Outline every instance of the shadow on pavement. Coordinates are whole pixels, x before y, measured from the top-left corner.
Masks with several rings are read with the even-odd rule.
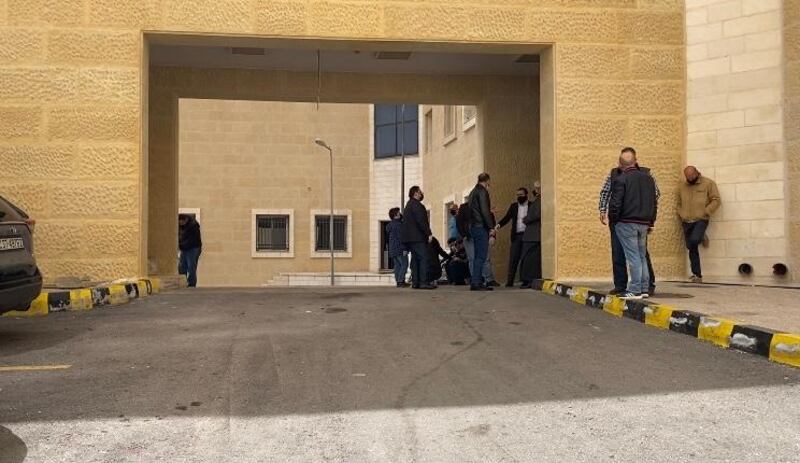
[[[0,463],[20,463],[24,461],[28,453],[26,444],[21,439],[15,435],[8,429],[0,425]]]
[[[467,407],[616,397],[763,386],[800,385],[800,371],[773,364],[764,359],[714,347],[687,336],[659,330],[535,292],[516,289],[477,294],[456,287],[423,292],[390,288],[357,290],[350,289],[316,290],[201,290],[165,294],[118,309],[92,311],[69,319],[52,317],[0,328],[24,338],[27,332],[38,339],[50,333],[83,332],[93,326],[92,333],[70,339],[61,338],[42,351],[31,353],[21,349],[3,361],[17,363],[46,362],[49,356],[74,365],[65,371],[0,374],[3,391],[0,415],[5,422],[87,419],[91,418],[123,420],[138,416],[156,420],[166,416],[267,416],[428,407]],[[3,349],[14,348],[6,340]]]

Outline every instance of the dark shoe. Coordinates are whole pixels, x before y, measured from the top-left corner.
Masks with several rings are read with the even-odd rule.
[[[477,286],[471,285],[470,287],[470,291],[492,291],[493,289],[494,288],[483,286]]]
[[[418,285],[412,285],[411,288],[414,289],[418,289],[421,287]]]
[[[609,295],[619,295],[626,292],[626,290],[624,289],[616,289],[616,288],[608,292]]]
[[[514,287],[514,282],[512,281],[510,281],[505,284],[505,287]]]
[[[427,285],[422,285],[417,288],[417,289],[426,290],[430,290],[437,289],[437,287],[429,284],[425,284]]]
[[[650,296],[654,296],[656,291],[656,290],[655,286],[651,286],[653,287],[649,287],[647,292],[649,295]]]
[[[525,282],[521,287],[520,285],[520,289],[531,289],[533,284]]]
[[[501,285],[496,281],[489,281],[491,282],[487,282],[486,285],[488,287],[498,287]]]

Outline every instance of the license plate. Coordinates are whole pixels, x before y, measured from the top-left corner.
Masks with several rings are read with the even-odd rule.
[[[0,238],[0,251],[6,251],[24,249],[24,242],[22,238]]]

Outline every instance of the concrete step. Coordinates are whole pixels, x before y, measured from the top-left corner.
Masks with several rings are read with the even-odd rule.
[[[335,274],[335,286],[395,286],[394,278],[392,274],[384,274],[365,272],[354,272],[350,273],[343,272]],[[282,273],[277,276],[264,285],[269,287],[290,286],[330,286],[330,273],[306,273],[298,272],[296,273]]]

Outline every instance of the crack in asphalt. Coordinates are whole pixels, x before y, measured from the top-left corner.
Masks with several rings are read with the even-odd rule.
[[[464,326],[475,335],[475,339],[465,346],[454,353],[447,356],[430,369],[416,376],[402,388],[395,403],[395,408],[401,410],[401,414],[406,428],[406,433],[410,435],[408,439],[410,443],[411,461],[414,462],[418,461],[417,449],[418,445],[417,430],[412,418],[408,412],[407,405],[408,396],[413,388],[420,384],[420,382],[432,376],[454,359],[484,342],[484,336],[477,328],[464,317],[463,312],[468,309],[476,306],[487,299],[489,295],[486,295],[469,305],[461,308],[456,314]]]

